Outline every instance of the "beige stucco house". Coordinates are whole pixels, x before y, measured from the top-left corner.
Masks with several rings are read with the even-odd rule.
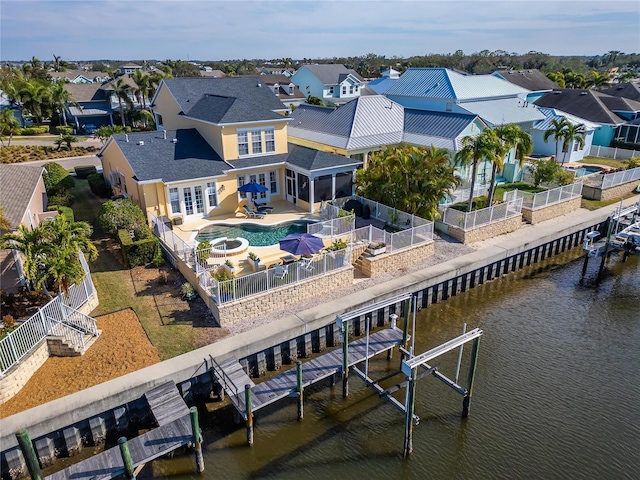
[[[151,104],[159,131],[113,135],[100,152],[105,179],[110,185],[115,195],[127,195],[143,209],[157,216],[168,216],[174,223],[239,211],[241,205],[248,203],[247,194],[238,193],[239,187],[253,180],[267,188],[266,192],[255,194],[258,201],[286,200],[312,213],[319,208],[322,200],[351,195],[355,170],[362,165],[362,161],[287,143],[287,126],[290,119],[284,115],[288,109],[268,87],[255,78],[171,78],[162,81]]]

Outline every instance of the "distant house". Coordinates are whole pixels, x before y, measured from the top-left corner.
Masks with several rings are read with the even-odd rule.
[[[338,104],[345,103],[359,96],[365,91],[366,83],[364,80],[355,70],[346,68],[343,64],[307,64],[300,67],[291,78],[292,82],[299,87],[300,91],[306,96],[314,96],[329,104]]]
[[[397,71],[391,68],[389,68],[382,73],[380,78],[373,80],[368,83],[368,86],[372,89],[378,94],[382,94],[386,93],[389,88],[400,78],[400,72]]]
[[[255,77],[232,77],[223,79],[203,78],[171,78],[162,80],[152,101],[159,131],[113,135],[100,152],[105,179],[116,194],[126,194],[144,210],[158,216],[166,216],[177,222],[185,222],[223,213],[241,212],[240,203],[248,201],[247,195],[237,191],[242,185],[254,181],[266,187],[267,191],[256,194],[262,201],[283,200],[313,212],[320,208],[322,200],[352,195],[355,170],[362,165],[360,161],[287,143],[287,125],[291,120],[283,114],[288,110],[268,86],[257,81]]]
[[[306,102],[306,97],[300,90],[291,80],[288,76],[282,75],[269,74],[256,77],[257,81],[263,83],[268,86],[271,90],[285,105],[289,106],[293,105],[296,107]]]
[[[104,72],[77,70],[68,70],[64,72],[48,72],[53,81],[66,81],[70,83],[77,84],[102,83],[110,79],[109,75]]]
[[[600,124],[591,122],[587,120],[552,108],[540,107],[539,111],[545,115],[545,119],[535,123],[531,132],[534,148],[532,155],[555,156],[558,162],[574,162],[582,160],[589,152],[591,148],[594,135]],[[552,127],[552,120],[561,121],[563,118],[573,125],[583,125],[585,130],[584,146],[580,147],[578,143],[574,142],[569,146],[566,155],[562,152],[562,147],[561,142],[557,142],[554,136],[549,137],[547,142],[544,141],[545,132]]]
[[[593,145],[608,146],[615,137],[619,126],[635,120],[640,114],[640,102],[621,97],[617,97],[593,90],[569,89],[560,89],[546,94],[535,102],[536,106],[554,108],[601,125],[594,132]]]
[[[282,75],[290,78],[294,75],[296,71],[294,68],[280,67],[261,67],[259,70],[260,75]]]
[[[225,73],[218,69],[212,69],[212,67],[207,66],[203,66],[201,70],[200,71],[200,75],[204,77],[221,78],[223,78],[227,76]]]
[[[560,87],[556,84],[537,69],[517,70],[507,69],[493,71],[492,75],[501,79],[530,91],[526,98],[527,102],[533,102],[544,94]]]
[[[88,84],[75,84],[69,83],[64,85],[65,89],[68,91],[73,102],[66,105],[67,122],[75,125],[78,132],[85,125],[93,125],[97,127],[113,124],[113,112],[112,105],[106,90],[102,88],[102,85],[94,83]]]
[[[131,74],[135,73],[136,70],[141,70],[142,66],[134,64],[125,64],[120,67],[120,70],[121,74]]]
[[[6,164],[0,164],[0,177],[3,181],[0,190],[0,205],[3,207],[5,218],[14,229],[20,224],[30,229],[37,227],[44,219],[55,216],[58,212],[47,212],[48,200],[42,176],[45,168],[24,165]],[[7,292],[12,292],[25,283],[20,254],[15,250],[0,250],[0,264],[2,289]]]
[[[635,82],[620,83],[609,88],[600,91],[611,96],[621,97],[636,101],[640,101],[640,82],[635,81]]]

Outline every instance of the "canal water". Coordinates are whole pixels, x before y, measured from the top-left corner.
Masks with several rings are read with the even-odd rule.
[[[619,259],[611,264],[606,277],[599,285],[595,285],[596,262],[591,262],[585,281],[580,280],[583,260],[570,252],[420,311],[417,316],[416,352],[420,353],[460,334],[463,326],[483,328],[470,418],[460,419],[461,397],[432,376],[418,381],[415,412],[422,420],[414,429],[414,451],[411,457],[403,460],[404,416],[352,375],[349,399],[342,399],[340,382],[330,388],[326,382],[305,391],[304,420],[296,420],[296,399],[288,399],[257,413],[254,447],[247,447],[244,425],[234,425],[230,408],[205,415],[205,473],[197,475],[192,454],[158,460],[146,466],[140,478],[193,479],[356,479],[638,479],[640,466],[640,422],[637,415],[640,402],[640,258],[635,257],[622,264]],[[370,376],[379,378],[398,368],[397,354],[390,362],[384,357],[369,364]],[[453,378],[458,355],[455,351],[435,361],[445,375]],[[460,383],[466,382],[470,344],[463,357]],[[382,383],[387,388],[403,379],[399,376]],[[396,397],[403,402],[403,389]]]

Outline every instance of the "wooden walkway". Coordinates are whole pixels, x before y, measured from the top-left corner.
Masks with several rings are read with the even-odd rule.
[[[156,388],[145,394],[159,427],[128,441],[129,449],[135,468],[191,442],[192,438],[191,423],[188,409],[173,382],[169,382]],[[124,474],[125,470],[119,447],[116,446],[56,473],[46,477],[47,480],[92,480],[111,479]]]
[[[296,368],[293,368],[277,376],[252,387],[251,392],[252,411],[254,412],[292,394],[297,388]],[[337,348],[302,364],[302,380],[303,388],[342,371],[342,348]],[[394,347],[402,342],[403,332],[399,329],[386,328],[370,335],[368,357],[371,358]],[[365,360],[366,354],[366,338],[361,338],[349,344],[348,355],[348,365],[352,366]],[[233,404],[246,421],[246,414],[244,386],[238,385],[241,390],[237,393],[226,391]]]

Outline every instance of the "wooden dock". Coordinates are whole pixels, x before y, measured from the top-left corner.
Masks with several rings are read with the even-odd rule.
[[[281,374],[251,388],[251,403],[253,412],[265,407],[283,398],[288,397],[295,393],[297,385],[296,369],[294,368]],[[342,371],[342,349],[337,348],[302,364],[302,386],[306,387]],[[403,331],[397,328],[386,328],[370,335],[369,342],[368,359],[388,350],[402,343]],[[349,344],[348,366],[353,366],[367,359],[366,348],[366,338],[361,338]],[[243,384],[236,384],[237,392],[227,390],[227,394],[235,407],[246,421],[245,389]]]
[[[159,427],[128,441],[129,448],[134,468],[143,465],[152,460],[169,453],[178,448],[191,442],[193,438],[189,410],[180,395],[174,383],[170,382],[156,388],[145,394]],[[103,452],[46,477],[47,480],[64,480],[68,479],[81,480],[93,480],[110,479],[125,474],[125,467],[118,445]]]

